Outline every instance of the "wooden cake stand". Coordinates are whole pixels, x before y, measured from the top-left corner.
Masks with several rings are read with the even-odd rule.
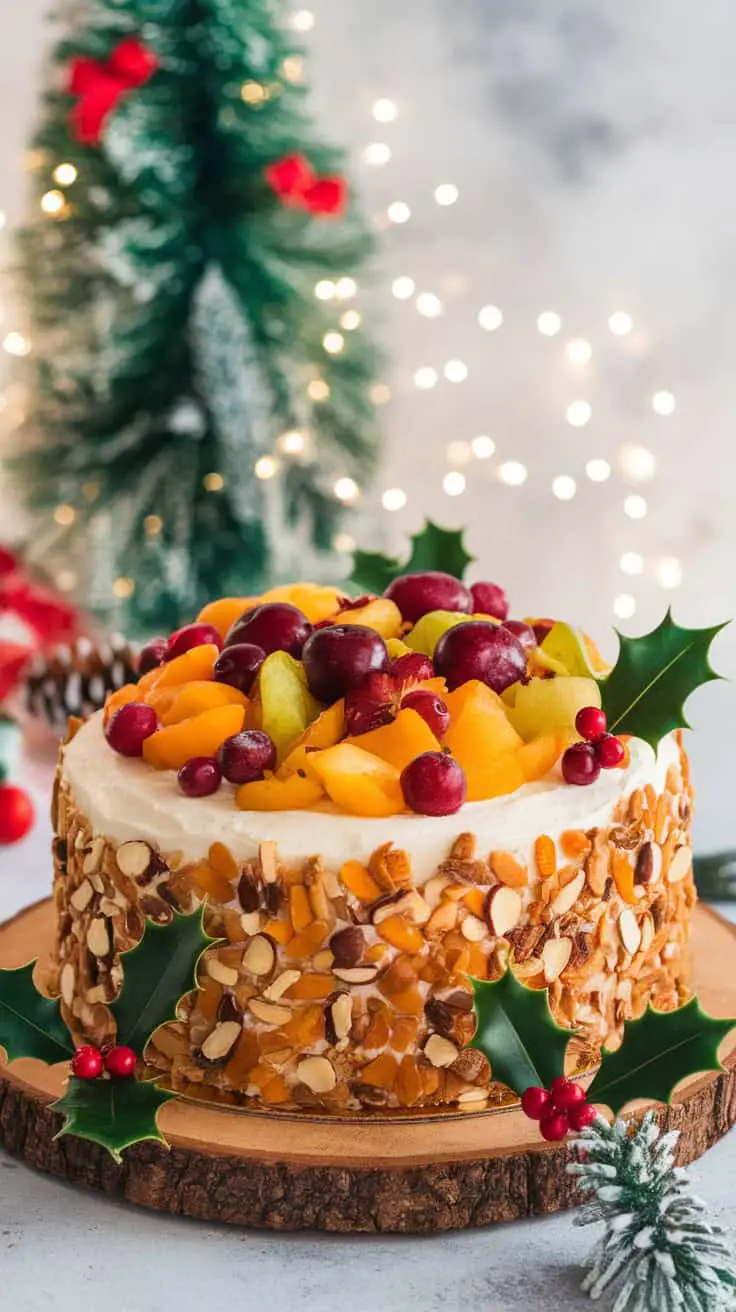
[[[566,1146],[543,1144],[536,1128],[518,1109],[362,1120],[228,1110],[181,1100],[171,1101],[161,1110],[159,1123],[171,1145],[170,1151],[151,1141],[128,1149],[120,1166],[99,1146],[71,1137],[53,1142],[61,1120],[47,1105],[63,1092],[64,1067],[49,1068],[34,1060],[20,1060],[0,1070],[0,1145],[37,1169],[149,1208],[214,1221],[275,1229],[311,1229],[341,1232],[428,1232],[482,1225],[559,1210],[575,1203],[575,1180],[565,1173]],[[678,1159],[684,1164],[697,1158],[736,1122],[736,1033],[723,1045],[724,1072],[694,1078],[683,1084],[670,1108],[659,1107],[662,1123],[681,1130]],[[736,928],[705,907],[696,908],[693,927],[694,979],[704,1009],[717,1016],[736,1016]],[[0,967],[10,969],[47,955],[52,937],[53,908],[48,900],[28,908],[0,927]]]

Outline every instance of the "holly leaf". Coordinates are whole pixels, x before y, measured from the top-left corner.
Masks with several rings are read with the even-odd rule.
[[[35,961],[18,969],[0,970],[0,1046],[6,1049],[8,1062],[25,1057],[36,1058],[51,1064],[67,1060],[74,1054],[74,1043],[61,1017],[58,999],[45,998],[32,983]]]
[[[634,1099],[645,1098],[668,1103],[676,1085],[688,1076],[707,1071],[723,1069],[717,1055],[721,1042],[736,1026],[736,1019],[716,1019],[704,1012],[696,996],[681,1008],[668,1012],[657,1011],[650,1006],[641,1018],[625,1025],[622,1045],[614,1053],[604,1048],[601,1064],[587,1093],[589,1102],[607,1105],[616,1115],[623,1106]]]
[[[356,551],[354,555],[352,581],[364,589],[378,594],[383,593],[392,581],[401,574],[432,570],[440,570],[462,579],[468,564],[475,558],[466,551],[463,539],[463,530],[448,530],[426,520],[422,530],[411,538],[412,548],[408,561],[402,562],[399,558],[376,552]]]
[[[203,931],[203,910],[199,914],[185,915],[175,914],[169,925],[160,926],[147,921],[141,942],[122,956],[123,982],[120,994],[110,1007],[116,1021],[118,1040],[142,1054],[151,1035],[160,1025],[175,1018],[177,1005],[181,997],[196,987],[196,967],[202,953],[214,940]]]
[[[618,658],[611,672],[601,684],[602,702],[610,732],[633,735],[646,741],[655,748],[663,737],[674,728],[689,727],[684,710],[684,701],[697,687],[720,677],[709,664],[709,649],[714,637],[726,626],[722,624],[708,628],[689,630],[675,625],[669,610],[661,624],[649,634],[632,639],[619,634],[620,648]]]
[[[530,989],[520,983],[511,970],[507,970],[497,982],[473,981],[477,1027],[472,1046],[483,1052],[490,1062],[494,1078],[521,1095],[530,1085],[548,1088],[555,1078],[564,1074],[564,1058],[572,1032],[557,1025],[550,1010],[547,989]]]
[[[158,1088],[155,1083],[141,1082],[134,1079],[106,1079],[84,1080],[71,1076],[65,1094],[50,1108],[64,1116],[64,1122],[55,1139],[71,1135],[99,1144],[109,1151],[116,1163],[120,1164],[124,1149],[144,1140],[156,1140],[168,1147],[168,1143],[158,1127],[157,1116],[160,1107],[174,1095]]]

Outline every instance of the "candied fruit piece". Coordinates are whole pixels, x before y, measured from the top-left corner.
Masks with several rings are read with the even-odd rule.
[[[426,752],[436,752],[440,750],[440,743],[431,730],[425,719],[414,710],[407,708],[399,711],[395,719],[379,728],[360,735],[349,740],[354,745],[386,761],[400,772],[416,757]]]
[[[303,884],[294,884],[289,891],[289,899],[290,915],[294,931],[298,933],[306,928],[314,919],[307,891]]]
[[[300,810],[311,807],[324,798],[324,788],[311,777],[304,778],[298,772],[284,778],[274,775],[267,775],[264,779],[241,785],[236,792],[236,803],[239,809],[246,811],[277,811]]]
[[[404,802],[400,784],[400,772],[387,762],[349,742],[343,742],[335,746],[313,754],[311,769],[317,773],[333,802],[348,813],[369,817],[391,816],[404,810]]]
[[[335,980],[331,974],[314,972],[302,974],[298,980],[289,988],[284,996],[296,1000],[307,1000],[326,999],[335,989]]]
[[[615,850],[612,855],[612,874],[618,891],[623,900],[632,905],[636,905],[638,901],[635,892],[635,867],[627,858],[626,854]]]
[[[369,904],[381,897],[383,890],[366,867],[356,860],[349,860],[342,865],[340,872],[340,882],[361,901]]]
[[[483,919],[487,889],[479,887],[473,887],[468,890],[464,890],[462,896],[462,900],[470,912],[479,919]]]
[[[180,656],[166,663],[151,673],[156,673],[155,687],[159,690],[165,687],[203,680],[211,680],[214,664],[219,654],[219,650],[215,644],[203,644],[196,647],[191,648]]]
[[[420,1076],[415,1058],[409,1055],[402,1057],[396,1078],[394,1091],[401,1106],[408,1107],[416,1105],[420,1100],[424,1091],[422,1080]]]
[[[415,1046],[418,1032],[418,1018],[411,1016],[398,1016],[394,1021],[391,1030],[391,1047],[398,1053],[406,1052],[411,1047]]]
[[[362,1041],[362,1047],[368,1051],[383,1049],[389,1042],[389,1010],[385,1003],[378,1003],[372,1014],[368,1029]]]
[[[423,949],[425,941],[420,929],[401,915],[392,915],[379,923],[376,927],[379,936],[387,942],[401,951],[409,955],[414,955]]]
[[[386,1090],[390,1092],[393,1088],[396,1079],[398,1063],[395,1057],[389,1053],[383,1053],[361,1070],[360,1075],[361,1081]]]
[[[310,1048],[324,1038],[324,1009],[319,1005],[312,1005],[300,1009],[294,1013],[290,1021],[282,1027],[282,1032],[293,1043],[302,1048]]]
[[[223,994],[222,984],[207,976],[202,981],[201,985],[196,994],[195,1002],[198,1013],[208,1020],[214,1020]]]
[[[248,1076],[253,1067],[258,1063],[260,1055],[260,1047],[258,1037],[255,1031],[249,1028],[244,1028],[238,1041],[233,1054],[229,1059],[224,1069],[224,1074],[229,1083],[235,1087],[244,1087],[248,1082]]]
[[[293,937],[293,930],[290,923],[285,920],[271,919],[266,922],[262,932],[281,946],[288,944]]]
[[[587,855],[591,849],[591,841],[585,831],[579,830],[565,830],[560,837],[560,846],[566,857],[573,858]]]
[[[233,896],[233,887],[227,878],[207,861],[201,861],[192,866],[187,873],[188,882],[197,895],[201,897],[207,895],[216,902],[223,903],[229,902]]]
[[[179,770],[187,761],[196,756],[214,756],[225,739],[238,733],[242,729],[244,711],[242,706],[227,705],[211,710],[178,724],[171,725],[156,732],[143,742],[143,756],[147,763],[157,769]],[[180,660],[186,659],[191,653],[187,652]],[[193,648],[192,652],[201,651],[203,648]]]
[[[165,710],[154,705],[164,726],[175,724],[221,706],[233,705],[241,707],[245,711],[247,704],[247,699],[244,694],[226,684],[200,680],[196,680],[182,687]],[[159,696],[163,696],[168,690],[159,690]],[[156,697],[156,689],[151,696]]]
[[[550,877],[555,873],[557,865],[555,843],[549,835],[540,835],[536,840],[534,846],[535,858],[538,872],[541,878],[546,879]]]
[[[209,848],[208,859],[212,868],[232,883],[239,877],[239,868],[230,850],[226,845],[216,841]]]
[[[277,1073],[261,1088],[261,1095],[263,1102],[269,1105],[279,1105],[290,1101],[290,1094],[284,1078],[281,1074]]]
[[[501,883],[513,888],[525,887],[528,882],[528,870],[508,852],[497,850],[490,854],[489,862],[492,872]]]
[[[325,921],[315,920],[302,931],[290,939],[284,950],[284,955],[288,958],[293,960],[307,958],[319,949],[325,942],[330,932],[330,927]]]

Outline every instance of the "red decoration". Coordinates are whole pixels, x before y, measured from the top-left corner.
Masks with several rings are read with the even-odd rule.
[[[69,115],[70,128],[76,139],[86,145],[99,145],[106,120],[124,94],[146,84],[158,67],[158,59],[154,53],[135,37],[125,39],[118,44],[105,62],[86,56],[78,56],[71,61],[67,91],[79,99]]]
[[[17,786],[2,784],[0,788],[0,844],[11,844],[22,840],[29,832],[35,820],[35,811],[32,800],[25,790]]]
[[[117,1045],[107,1051],[104,1058],[105,1069],[111,1075],[117,1078],[128,1078],[135,1073],[137,1062],[137,1055],[129,1046]]]
[[[0,545],[0,703],[4,702],[17,685],[28,660],[35,652],[73,641],[80,633],[80,617],[77,610],[59,597],[48,585],[29,575],[21,560],[7,548]]]
[[[348,182],[343,176],[318,178],[308,160],[300,153],[293,153],[269,165],[265,171],[266,181],[284,206],[305,209],[312,214],[324,217],[339,217],[345,210],[348,199]]]
[[[97,1079],[103,1072],[103,1058],[101,1052],[90,1045],[83,1045],[76,1049],[71,1062],[72,1074],[78,1078],[86,1080]]]
[[[526,1116],[540,1123],[540,1133],[545,1140],[553,1142],[563,1140],[570,1130],[578,1133],[595,1121],[597,1114],[594,1107],[586,1102],[585,1092],[580,1084],[561,1076],[554,1079],[549,1090],[534,1086],[527,1088],[521,1096],[521,1107]]]

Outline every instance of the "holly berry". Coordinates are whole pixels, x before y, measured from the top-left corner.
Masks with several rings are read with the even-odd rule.
[[[595,744],[606,734],[607,726],[607,719],[604,711],[598,707],[587,706],[578,711],[575,722],[575,727],[580,736],[588,742]]]
[[[568,784],[582,786],[594,783],[600,775],[600,765],[596,756],[596,750],[590,743],[574,743],[564,752],[561,762],[561,766],[563,777]]]
[[[492,582],[479,582],[471,586],[472,604],[473,612],[491,616],[502,621],[506,620],[509,610],[509,603],[504,589]]]
[[[138,658],[138,672],[141,676],[160,666],[168,659],[169,653],[168,639],[161,635],[150,640],[142,649]]]
[[[572,1108],[567,1114],[571,1129],[577,1133],[581,1132],[596,1121],[597,1113],[595,1107],[587,1102],[584,1102]]]
[[[392,600],[398,607],[405,621],[414,624],[424,615],[435,610],[469,613],[473,607],[473,599],[470,591],[462,582],[451,575],[440,571],[428,571],[403,575],[394,580],[386,590],[384,595]]]
[[[224,741],[218,752],[217,761],[223,776],[234,785],[248,783],[262,778],[265,770],[273,770],[276,764],[276,746],[268,734],[259,730],[251,729],[242,731]]]
[[[582,1086],[562,1076],[554,1080],[550,1088],[550,1093],[556,1111],[568,1112],[574,1107],[585,1102],[585,1093]]]
[[[252,643],[236,643],[224,649],[216,660],[213,670],[213,677],[215,681],[231,686],[247,695],[266,656],[264,649]]]
[[[538,1121],[550,1115],[554,1109],[551,1095],[546,1089],[535,1086],[529,1086],[521,1097],[521,1107],[527,1117]]]
[[[199,798],[210,795],[217,791],[220,785],[222,776],[218,761],[212,757],[200,756],[191,758],[180,768],[177,774],[177,782],[182,793],[191,798]]]
[[[428,657],[420,653],[409,652],[399,657],[391,664],[390,673],[403,682],[414,681],[422,681],[434,678],[436,673],[434,666]]]
[[[437,694],[425,689],[417,689],[406,694],[401,701],[401,708],[413,710],[422,717],[437,738],[442,738],[448,729],[450,721],[450,714],[445,703]]]
[[[536,648],[537,644],[537,640],[533,628],[525,622],[516,620],[505,620],[501,626],[507,630],[515,636],[526,650]]]
[[[544,1139],[551,1142],[555,1142],[563,1140],[568,1134],[570,1127],[570,1123],[567,1115],[561,1112],[554,1112],[541,1120],[540,1125],[540,1131]]]
[[[310,690],[320,702],[331,703],[342,697],[351,689],[357,688],[369,673],[387,671],[390,663],[385,641],[375,630],[359,625],[336,624],[313,632],[304,645],[302,657]]]
[[[139,757],[143,755],[143,742],[161,727],[155,709],[141,702],[131,702],[120,708],[110,719],[105,728],[105,736],[109,745],[119,754],[128,757]]]
[[[116,1045],[109,1049],[105,1055],[104,1062],[106,1071],[111,1075],[117,1078],[128,1078],[135,1073],[137,1062],[137,1056],[132,1048],[122,1045]]]
[[[412,811],[423,815],[438,816],[454,814],[460,809],[466,798],[467,786],[465,774],[458,762],[450,755],[440,752],[427,752],[418,756],[407,765],[401,774],[400,781],[405,802]]]
[[[434,663],[439,675],[446,678],[450,691],[470,680],[480,680],[499,694],[526,674],[526,654],[520,641],[505,628],[487,621],[471,621],[452,626],[441,637],[434,651]]]
[[[29,832],[35,820],[35,809],[29,794],[23,789],[14,785],[0,784],[0,844],[11,844],[22,840]]]
[[[84,1045],[77,1048],[71,1061],[72,1074],[80,1079],[91,1080],[98,1078],[102,1073],[104,1063],[102,1053],[91,1045]]]
[[[301,610],[289,603],[273,602],[259,605],[245,612],[230,629],[225,640],[225,648],[246,643],[260,647],[267,655],[277,651],[284,651],[296,658],[300,658],[306,641],[312,632],[312,626]]]
[[[611,734],[606,734],[595,743],[595,750],[596,758],[601,767],[605,769],[615,768],[621,764],[625,755],[625,749],[619,738]]]
[[[214,626],[204,623],[193,623],[173,632],[168,641],[168,659],[174,659],[189,650],[200,645],[215,644],[220,651],[223,645],[222,639],[218,631]]]

